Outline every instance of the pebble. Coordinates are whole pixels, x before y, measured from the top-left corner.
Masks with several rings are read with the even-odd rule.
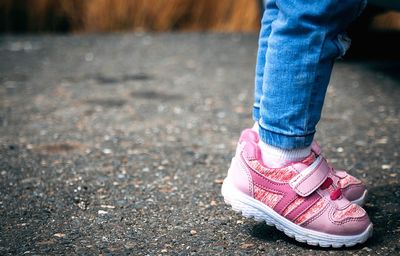
[[[86,206],[87,207],[85,202],[83,201],[81,201],[77,204],[80,209],[85,210],[86,210]]]
[[[362,249],[369,252],[373,250],[372,249],[368,247],[365,247]]]
[[[66,237],[65,236],[65,234],[63,233],[55,233],[53,236],[60,238]]]
[[[251,243],[244,243],[240,245],[240,248],[245,249],[249,249],[253,247],[255,245]]]
[[[100,215],[104,215],[108,214],[108,212],[103,210],[98,210],[98,214]]]
[[[388,140],[388,138],[386,137],[382,137],[384,138],[381,138],[377,140],[376,141],[377,144],[387,144]]]
[[[106,148],[101,151],[105,154],[111,154],[112,152],[112,150],[107,148]]]
[[[216,179],[215,178],[214,183],[218,184],[222,184],[224,180],[222,179]]]
[[[99,207],[104,208],[111,209],[115,209],[115,206],[111,205],[102,205]]]

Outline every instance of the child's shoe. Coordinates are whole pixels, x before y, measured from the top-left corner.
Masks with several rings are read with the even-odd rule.
[[[248,129],[242,133],[236,153],[222,187],[222,194],[226,202],[231,205],[234,210],[240,212],[246,217],[253,217],[257,220],[264,220],[269,225],[273,225],[298,241],[325,247],[333,247],[350,246],[365,242],[372,234],[372,225],[365,211],[360,206],[353,204],[345,198],[340,185],[334,185],[336,177],[332,177],[331,168],[323,157],[319,155],[317,150],[301,162],[292,163],[282,168],[269,168],[263,165],[260,150],[257,144],[258,136],[255,132]],[[342,177],[338,177],[339,182]]]
[[[333,180],[333,187],[337,188],[340,187],[344,196],[353,203],[363,206],[366,201],[368,192],[364,184],[360,180],[349,174],[343,170],[338,170],[334,169],[331,165],[329,165],[330,169],[329,177]],[[258,128],[258,126],[252,130],[248,129],[245,130],[246,136],[244,136],[252,139],[256,143],[258,143],[259,138],[258,134],[253,130]],[[322,156],[322,151],[317,142],[314,140],[311,145],[311,149],[314,153],[316,157]]]

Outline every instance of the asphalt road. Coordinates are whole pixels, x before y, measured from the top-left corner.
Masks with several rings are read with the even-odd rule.
[[[271,227],[241,217],[224,204],[220,194],[220,188],[241,130],[251,125],[252,88],[257,40],[257,35],[173,34],[117,34],[80,36],[0,36],[0,255],[50,255],[54,254],[107,255],[295,255],[397,255],[400,250],[400,155],[400,61],[339,61],[334,69],[317,137],[331,163],[338,167],[347,169],[367,183],[371,198],[365,207],[375,225],[375,234],[366,244],[354,248],[322,249],[298,243]]]

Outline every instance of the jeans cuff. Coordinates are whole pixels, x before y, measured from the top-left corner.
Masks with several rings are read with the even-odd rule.
[[[252,115],[254,121],[257,122],[259,121],[260,117],[260,108],[256,106],[253,106],[253,110]]]
[[[259,126],[259,131],[260,139],[267,144],[283,149],[289,150],[294,149],[305,148],[311,145],[312,141],[313,141],[315,132],[310,134],[298,136],[299,135],[286,135],[277,133],[267,130],[261,126]]]

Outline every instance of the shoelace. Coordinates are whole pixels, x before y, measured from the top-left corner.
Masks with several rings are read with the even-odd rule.
[[[339,198],[342,194],[341,188],[339,187],[338,187],[330,193],[330,198],[331,200],[335,200]],[[332,186],[333,181],[329,176],[320,187],[323,190],[327,189],[331,184]]]

